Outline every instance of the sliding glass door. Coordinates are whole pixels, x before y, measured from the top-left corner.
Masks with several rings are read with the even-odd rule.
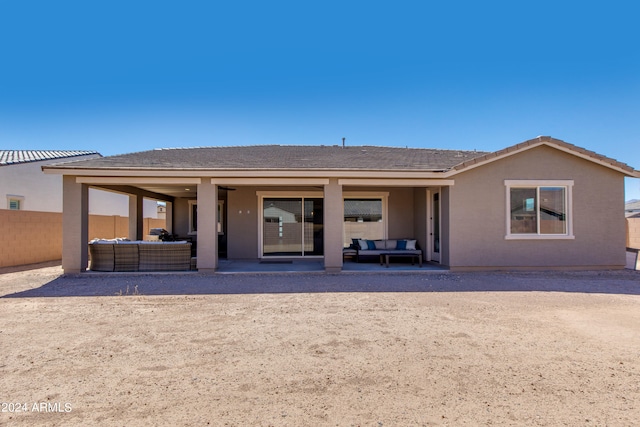
[[[263,256],[323,256],[323,199],[319,198],[263,198]]]

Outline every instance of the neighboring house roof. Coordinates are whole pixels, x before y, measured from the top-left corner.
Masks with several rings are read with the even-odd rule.
[[[486,152],[454,150],[422,149],[367,146],[305,146],[266,145],[255,146],[213,147],[162,149],[112,156],[78,162],[60,167],[66,169],[154,169],[187,170],[262,170],[266,169],[289,170],[323,169],[334,170],[415,170],[440,171],[447,170],[457,164],[485,154]]]
[[[379,201],[373,204],[371,200],[358,200],[359,199],[352,200],[348,199],[344,201],[344,217],[361,217],[366,218],[377,217],[381,217],[382,213],[382,203]]]
[[[631,200],[626,203],[625,204],[625,211],[632,212],[640,212],[640,200],[634,199],[635,200]]]
[[[80,156],[93,155],[100,154],[96,151],[76,150],[0,150],[0,166],[5,166],[15,164],[34,162],[47,160],[64,159]]]

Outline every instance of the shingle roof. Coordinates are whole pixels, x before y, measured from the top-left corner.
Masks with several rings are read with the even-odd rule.
[[[304,170],[308,169],[323,170],[405,170],[438,171],[448,170],[455,165],[486,154],[486,152],[454,150],[424,149],[366,146],[309,146],[257,145],[253,146],[181,148],[171,149],[161,149],[85,160],[62,166],[65,169],[126,169],[217,170],[259,170],[266,169],[289,170]]]
[[[638,200],[634,199],[625,203],[625,211],[632,212],[640,211],[640,200]]]
[[[0,150],[0,166],[22,163],[34,162],[47,160],[64,159],[73,157],[100,154],[96,151],[74,150]]]

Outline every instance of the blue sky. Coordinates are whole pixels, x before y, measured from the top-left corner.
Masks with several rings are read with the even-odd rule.
[[[108,155],[165,147],[262,144],[339,144],[345,136],[347,144],[497,150],[540,135],[549,135],[620,160],[640,170],[640,31],[631,1],[588,2],[558,1],[515,2],[511,1],[404,1],[386,2],[342,1],[314,2],[290,1],[182,2],[59,2],[37,1],[0,3],[0,149],[92,149]],[[627,199],[640,197],[640,181],[628,180]]]

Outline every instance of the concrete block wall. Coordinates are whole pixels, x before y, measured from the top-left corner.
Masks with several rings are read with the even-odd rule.
[[[106,239],[110,239],[118,237],[127,238],[128,234],[128,217],[117,216],[89,215],[89,231],[88,235],[90,240],[95,238]],[[166,228],[166,219],[150,218],[143,218],[143,236],[148,235],[151,228]]]
[[[16,211],[0,209],[0,233],[3,237],[3,245],[0,245],[0,267],[9,267],[58,260],[62,259],[62,213],[29,211],[23,210]],[[112,216],[89,215],[89,239],[97,238],[105,238],[126,237],[128,233],[128,217]],[[166,228],[164,219],[144,218],[144,235],[148,234],[150,228]]]
[[[105,239],[110,239],[118,237],[127,238],[129,233],[128,228],[128,217],[119,216],[89,215],[89,231],[88,235],[89,241],[96,238]]]
[[[5,267],[22,265],[62,259],[62,213],[27,211],[0,210],[0,232],[3,237],[3,243],[0,247],[0,267]]]
[[[627,244],[626,246],[631,248],[640,249],[640,218],[627,218]]]

